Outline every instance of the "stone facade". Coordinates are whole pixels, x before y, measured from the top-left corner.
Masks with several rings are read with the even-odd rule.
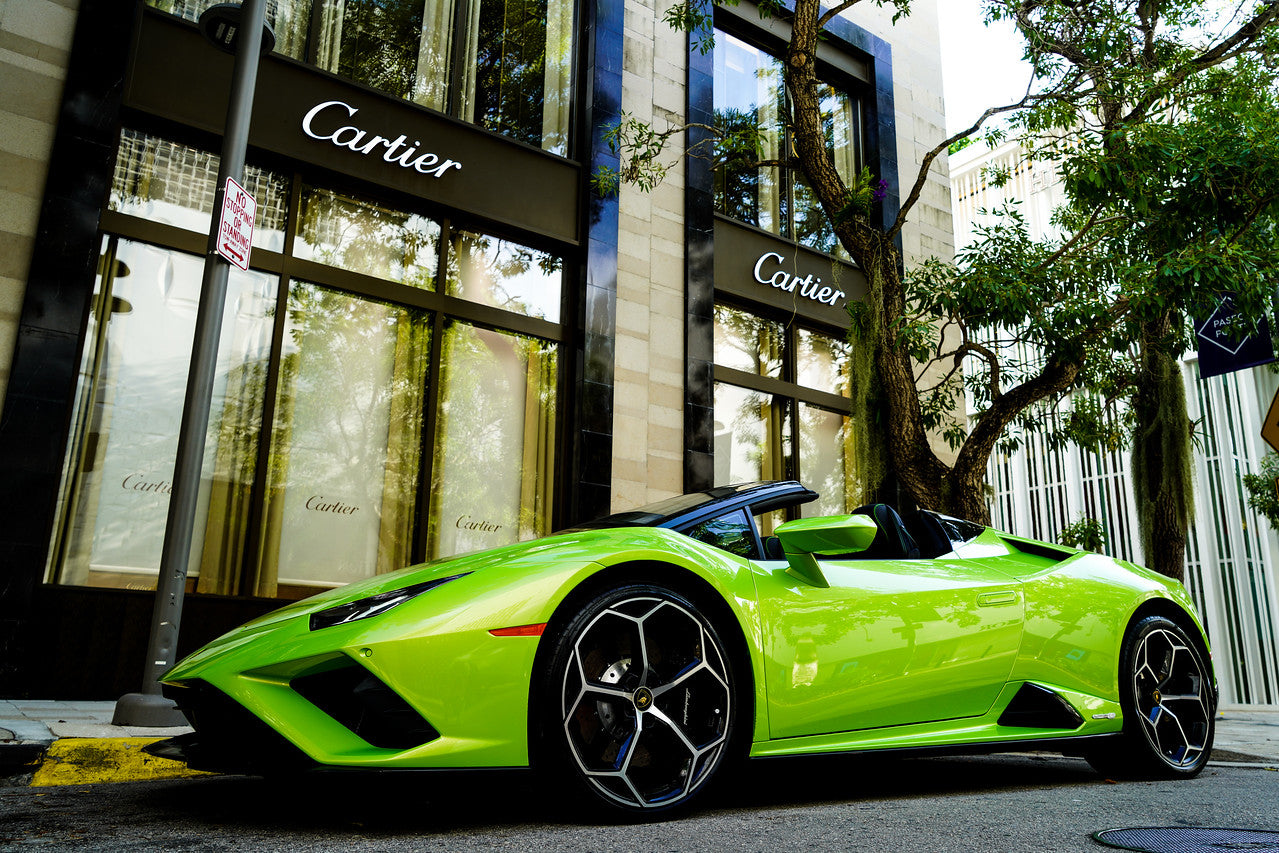
[[[675,164],[663,183],[649,194],[625,185],[620,196],[616,355],[614,400],[613,503],[615,510],[645,503],[683,492],[684,302],[684,165],[677,149],[663,160]],[[623,110],[660,130],[682,123],[686,107],[687,54],[686,37],[659,20],[667,0],[627,2],[623,78]]]
[[[44,188],[45,179],[74,27],[77,0],[0,0],[0,406],[8,383],[12,355]]]

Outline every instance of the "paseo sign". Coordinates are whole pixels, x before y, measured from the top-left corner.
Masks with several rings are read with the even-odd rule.
[[[380,157],[386,163],[436,178],[442,177],[451,170],[461,168],[463,164],[435,153],[423,152],[420,140],[410,141],[403,132],[393,137],[369,132],[353,122],[360,109],[340,100],[329,100],[315,105],[303,117],[301,127],[306,136],[364,156]]]
[[[802,277],[797,271],[784,269],[786,258],[777,252],[768,251],[760,255],[754,264],[753,271],[755,281],[789,293],[796,293],[800,296],[824,305],[837,306],[846,296],[845,292],[829,285],[822,285],[822,279],[810,273]]]

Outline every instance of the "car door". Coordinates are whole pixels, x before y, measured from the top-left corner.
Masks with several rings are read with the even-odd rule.
[[[1015,578],[975,562],[938,558],[881,560],[822,560],[821,567],[830,588],[820,588],[788,574],[786,561],[756,561],[756,578],[765,650],[770,733],[773,738],[813,735],[982,715],[989,710],[1011,671],[1021,642],[1024,601],[1021,585]]]

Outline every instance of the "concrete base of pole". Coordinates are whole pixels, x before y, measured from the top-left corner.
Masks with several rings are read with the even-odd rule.
[[[175,727],[188,726],[189,722],[182,713],[178,711],[174,702],[158,694],[132,693],[123,696],[117,701],[111,725],[141,727]]]

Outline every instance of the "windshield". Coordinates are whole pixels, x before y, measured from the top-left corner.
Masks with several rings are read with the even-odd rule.
[[[718,499],[707,492],[698,492],[674,497],[636,508],[578,524],[571,529],[576,530],[618,527],[643,527],[660,526],[662,522],[678,517],[701,506]]]

